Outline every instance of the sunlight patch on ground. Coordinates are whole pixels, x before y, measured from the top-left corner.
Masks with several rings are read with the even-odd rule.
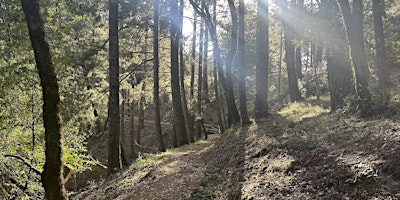
[[[304,120],[304,119],[316,117],[326,113],[330,113],[328,109],[324,109],[320,106],[316,106],[302,102],[297,102],[289,105],[285,107],[278,112],[281,116],[285,117],[288,120],[294,122],[299,122]]]

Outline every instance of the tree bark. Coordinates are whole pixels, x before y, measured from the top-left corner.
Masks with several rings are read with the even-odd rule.
[[[145,82],[143,82],[142,85],[139,104],[139,118],[137,132],[136,142],[140,145],[141,143],[141,138],[142,132],[144,128],[144,119],[145,101]]]
[[[153,72],[154,83],[153,88],[153,100],[154,104],[155,126],[157,135],[158,143],[159,144],[158,149],[163,152],[165,149],[161,126],[160,104],[159,93],[159,0],[154,0],[154,15],[153,36],[153,63],[154,67]]]
[[[203,71],[202,73],[203,67],[203,51],[204,53],[203,46],[203,40],[205,27],[204,26],[204,20],[201,20],[199,38],[199,52],[198,74],[197,87],[198,85],[197,92],[197,117],[202,117],[202,99],[203,101],[202,94],[202,87]],[[201,124],[197,123],[197,128],[196,132],[197,134],[197,138],[201,138],[201,134],[202,130],[200,125]],[[204,0],[201,0],[201,3],[203,9],[204,7]]]
[[[189,143],[188,137],[186,132],[184,115],[182,107],[179,78],[179,24],[180,22],[179,17],[178,0],[171,0],[170,3],[170,11],[171,29],[170,33],[171,51],[171,79],[172,95],[174,118],[174,126],[176,130],[177,138],[177,145],[180,146]]]
[[[208,43],[209,39],[208,41],[209,34],[208,36],[208,30],[205,26],[204,28],[204,32],[203,45],[204,50],[203,57],[203,70],[202,83],[203,87],[202,94],[204,100],[207,104],[209,102],[209,98],[208,94],[209,90],[208,81]],[[205,6],[207,6],[206,4]]]
[[[208,10],[202,10],[193,0],[189,0],[195,10],[205,21],[209,31],[210,37],[213,43],[213,55],[216,62],[216,64],[218,71],[218,77],[220,82],[222,86],[222,89],[226,98],[227,107],[234,111],[233,113],[237,113],[236,118],[239,124],[240,120],[240,117],[236,107],[235,100],[233,94],[228,92],[228,88],[226,78],[225,79],[223,68],[222,69],[223,64],[221,56],[221,50],[220,50],[217,36],[216,27],[211,21],[211,17]]]
[[[233,80],[232,65],[234,57],[235,57],[238,45],[238,18],[236,8],[234,4],[233,0],[228,0],[229,8],[231,16],[232,23],[231,32],[231,37],[230,46],[228,54],[226,58],[226,71],[227,79],[226,77],[227,85],[227,91],[230,97],[228,98],[232,98],[234,104],[235,104],[234,109],[233,106],[228,106],[228,126],[235,125],[240,123],[240,118],[241,118],[238,111],[236,107],[233,86]]]
[[[180,18],[179,36],[180,42],[179,52],[179,56],[180,62],[179,60],[180,72],[180,81],[182,101],[182,107],[185,120],[186,124],[186,131],[188,134],[189,140],[191,143],[195,142],[193,132],[194,134],[194,125],[193,121],[190,116],[188,109],[186,97],[185,82],[184,84],[185,76],[185,69],[184,54],[183,35],[182,37],[183,21],[184,1],[180,0],[179,12]]]
[[[120,128],[119,101],[119,53],[118,30],[118,0],[109,0],[109,76],[110,92],[108,106],[109,130],[108,153],[108,174],[111,174],[121,169],[120,162],[120,150],[119,145],[120,135],[119,126]]]
[[[40,81],[42,89],[43,101],[43,117],[45,132],[45,156],[46,160],[41,178],[45,192],[45,198],[51,200],[66,199],[68,198],[63,183],[63,165],[62,158],[63,154],[62,149],[62,142],[63,134],[61,130],[60,107],[59,87],[58,86],[57,79],[45,33],[43,22],[40,15],[40,9],[38,1],[34,0],[22,0],[22,7],[25,15],[32,47],[34,51],[37,68],[39,72]]]
[[[258,120],[268,117],[268,105],[267,101],[268,87],[268,71],[269,49],[269,33],[268,29],[269,25],[269,19],[268,2],[261,0],[257,0],[257,24],[256,47],[256,57],[257,61],[256,66],[256,88],[255,111],[255,118]]]
[[[285,50],[285,57],[288,76],[289,87],[289,91],[291,102],[295,102],[298,101],[303,100],[299,91],[298,85],[298,81],[296,76],[295,57],[295,48],[294,43],[295,35],[294,30],[288,22],[284,21],[283,22],[284,26]],[[283,6],[282,10],[284,15],[290,16],[290,14],[288,14],[290,11],[287,6],[287,4],[286,0],[284,0]],[[295,0],[291,0],[291,2],[290,9],[293,10],[295,6]],[[285,20],[289,20],[291,19],[287,19]]]
[[[342,14],[346,32],[347,39],[349,43],[350,48],[350,56],[353,69],[355,84],[355,88],[357,96],[359,99],[361,111],[367,111],[368,107],[371,102],[371,97],[368,86],[368,82],[369,72],[367,63],[367,59],[365,53],[364,45],[363,26],[362,22],[363,16],[363,9],[362,0],[353,0],[353,14],[351,13],[349,4],[348,0],[337,0]]]
[[[223,118],[222,111],[221,107],[223,106],[221,99],[220,100],[219,87],[218,75],[217,62],[215,58],[214,59],[214,64],[213,73],[214,83],[215,103],[215,108],[217,112],[218,118],[218,123],[221,129],[221,133],[225,131],[225,126],[223,122]],[[216,24],[217,14],[217,4],[216,0],[214,0],[213,3],[213,19],[214,25]]]
[[[194,92],[195,74],[195,69],[196,51],[196,47],[197,29],[197,14],[198,13],[194,12],[193,17],[193,27],[192,44],[191,54],[192,60],[191,64],[191,68],[190,91],[190,99],[193,99],[194,97]]]
[[[383,98],[383,103],[386,104],[388,103],[390,96],[390,92],[389,88],[390,84],[390,79],[388,67],[388,63],[386,51],[385,40],[382,18],[384,10],[383,1],[385,0],[373,0],[373,8],[374,26],[376,46],[376,56],[377,74],[379,81],[379,88]]]
[[[241,115],[242,123],[243,126],[250,124],[247,107],[246,86],[246,79],[247,67],[245,59],[246,58],[245,39],[245,7],[244,0],[239,0],[239,15],[238,36],[238,45],[239,79],[239,91],[240,111]]]

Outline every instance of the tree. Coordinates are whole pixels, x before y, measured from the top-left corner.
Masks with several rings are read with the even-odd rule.
[[[199,44],[198,69],[197,92],[197,113],[198,117],[202,117],[202,102],[203,98],[202,96],[203,88],[202,90],[203,82],[203,63],[204,43],[203,41],[204,37],[204,33],[205,29],[204,20],[203,18],[200,23]],[[201,124],[197,122],[197,138],[201,138],[202,129]],[[205,0],[201,0],[201,6],[204,10],[205,6]]]
[[[155,124],[159,146],[159,150],[161,151],[165,151],[165,147],[162,134],[161,123],[160,109],[159,90],[159,0],[154,0],[154,15],[153,36],[153,63],[154,67],[153,72],[154,83],[153,88],[153,98],[154,108],[155,120]]]
[[[233,0],[228,0],[229,7],[231,18],[232,23],[231,30],[230,46],[229,51],[226,57],[226,75],[227,91],[228,95],[227,100],[228,102],[228,97],[229,98],[233,101],[231,106],[230,107],[228,103],[228,126],[234,125],[240,123],[240,116],[236,106],[235,101],[233,86],[233,82],[232,63],[237,51],[238,41],[238,34],[237,36],[238,30],[238,20],[237,11]]]
[[[179,0],[179,15],[180,21],[179,26],[180,24],[179,31],[179,55],[180,85],[182,101],[182,106],[184,117],[186,124],[186,131],[188,134],[189,140],[191,143],[195,142],[194,137],[194,125],[193,120],[190,116],[189,112],[186,98],[185,79],[185,72],[184,51],[184,39],[182,34],[183,26],[183,20],[184,2],[183,0]]]
[[[120,134],[120,130],[119,99],[119,53],[118,30],[118,0],[109,0],[109,80],[110,90],[108,106],[109,129],[108,154],[108,174],[111,174],[121,169],[120,162],[120,150],[119,146]]]
[[[334,112],[344,106],[344,98],[350,94],[354,92],[354,87],[352,87],[352,76],[351,67],[348,56],[343,49],[346,49],[346,36],[345,32],[342,28],[340,23],[339,12],[339,8],[337,4],[336,0],[322,0],[320,6],[320,8],[322,15],[329,25],[329,29],[323,30],[327,36],[328,40],[326,42],[326,60],[328,76],[328,80],[331,108],[331,112]]]
[[[382,17],[384,12],[384,0],[373,0],[373,8],[374,28],[375,34],[376,50],[375,48],[376,53],[376,57],[377,73],[379,81],[379,88],[381,92],[383,97],[383,101],[385,104],[389,101],[390,95],[389,91],[390,81],[389,73],[388,68],[388,63],[386,51],[385,38],[383,27]]]
[[[67,199],[67,195],[64,188],[63,171],[63,164],[62,159],[63,155],[62,148],[62,141],[63,135],[61,130],[60,107],[60,100],[58,83],[49,48],[44,30],[44,26],[40,14],[40,9],[38,1],[34,0],[22,0],[22,5],[28,27],[32,47],[34,51],[36,63],[40,78],[43,95],[43,117],[45,132],[45,148],[46,161],[43,170],[41,179],[45,190],[45,197],[50,200]]]
[[[300,94],[298,86],[298,82],[296,74],[295,59],[295,47],[294,43],[295,35],[295,30],[294,30],[289,23],[290,20],[294,20],[292,19],[293,13],[292,15],[289,10],[293,10],[293,12],[296,4],[296,0],[290,0],[290,9],[288,9],[286,0],[283,1],[282,9],[283,15],[286,16],[283,21],[284,30],[285,56],[286,66],[288,75],[289,87],[289,91],[291,102],[302,100],[301,94]]]
[[[182,105],[180,89],[179,76],[179,25],[180,21],[179,19],[178,0],[171,0],[170,3],[170,14],[169,14],[171,25],[170,33],[171,53],[170,51],[171,57],[171,79],[172,97],[173,105],[174,121],[174,125],[177,137],[177,145],[180,146],[189,143],[188,137],[186,132],[184,116]]]
[[[259,0],[257,2],[257,20],[256,51],[256,57],[257,61],[256,66],[256,88],[255,111],[255,118],[257,119],[266,118],[268,115],[267,94],[268,92],[268,71],[269,49],[269,31],[268,33],[269,20],[268,16],[269,14],[268,9],[268,5],[267,1]]]
[[[191,59],[192,57],[190,76],[191,74],[190,85],[190,98],[193,99],[194,97],[194,93],[195,71],[196,50],[196,43],[197,21],[197,12],[193,12],[193,31],[192,40]]]
[[[246,72],[247,67],[245,59],[246,54],[245,45],[245,7],[244,0],[239,0],[239,14],[238,35],[238,45],[239,79],[239,92],[240,110],[242,122],[242,125],[247,125],[250,123],[247,108],[246,87]]]
[[[349,43],[350,55],[352,66],[354,72],[355,88],[356,93],[359,100],[360,107],[362,112],[367,111],[368,106],[371,102],[371,97],[368,86],[368,81],[369,73],[365,51],[364,47],[363,24],[362,22],[363,18],[363,4],[362,0],[353,0],[353,12],[351,12],[350,7],[348,0],[337,0],[339,4],[340,10],[342,14],[346,32],[347,39]]]
[[[225,131],[225,127],[223,121],[221,108],[222,102],[220,98],[219,88],[218,73],[217,65],[217,61],[214,57],[214,66],[213,70],[214,86],[215,104],[215,108],[217,112],[218,123],[221,128],[221,132],[223,132]],[[213,2],[213,19],[214,25],[216,25],[217,11],[217,1],[215,0]]]

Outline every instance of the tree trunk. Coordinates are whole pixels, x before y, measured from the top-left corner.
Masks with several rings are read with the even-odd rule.
[[[288,76],[289,87],[289,91],[291,102],[299,101],[303,99],[302,98],[301,95],[299,91],[297,77],[296,78],[295,57],[295,50],[294,41],[295,37],[294,30],[288,22],[284,21],[283,20],[284,27],[285,49],[285,57]],[[289,11],[286,0],[284,0],[283,10],[283,14],[289,16],[290,16]],[[291,0],[291,9],[292,11],[295,5],[295,0]],[[291,19],[287,19],[285,20],[289,20]]]
[[[211,17],[208,11],[209,10],[204,10],[200,9],[198,5],[192,0],[189,0],[195,10],[205,21],[208,28],[211,39],[213,43],[213,54],[215,61],[216,59],[216,64],[218,71],[218,77],[223,89],[224,94],[226,98],[227,107],[234,111],[233,113],[236,113],[235,117],[238,122],[240,122],[240,117],[236,107],[235,100],[233,94],[233,93],[228,92],[228,88],[227,83],[222,66],[221,51],[220,49],[216,32],[216,27],[211,21]]]
[[[184,145],[189,143],[188,137],[186,132],[184,116],[182,106],[179,77],[179,25],[180,21],[179,19],[178,0],[171,0],[170,3],[170,8],[171,32],[170,36],[171,48],[171,79],[172,95],[174,118],[174,126],[176,130],[177,138],[177,142],[178,146]]]
[[[209,92],[208,79],[208,48],[209,44],[208,43],[209,39],[209,34],[208,30],[205,25],[204,29],[203,46],[203,67],[202,74],[203,72],[202,79],[202,97],[207,104],[209,101],[208,90]],[[204,0],[201,1],[203,2],[202,4],[203,8],[208,10],[209,8],[208,3]]]
[[[197,14],[198,13],[194,12],[193,21],[193,27],[192,44],[191,56],[192,58],[191,64],[191,68],[190,91],[190,99],[193,99],[194,97],[194,91],[195,73],[195,69],[196,51],[196,43],[197,33],[196,35],[197,29]]]
[[[256,88],[255,111],[255,117],[257,120],[268,117],[268,104],[267,100],[268,88],[268,70],[269,50],[269,33],[268,29],[269,25],[269,19],[268,2],[261,0],[257,0],[257,24],[256,47],[256,55],[257,59],[256,68]]]
[[[204,53],[203,46],[203,40],[205,27],[204,26],[204,20],[202,20],[200,26],[199,45],[199,55],[198,74],[197,87],[198,85],[197,92],[197,117],[202,117],[202,83],[203,71],[202,73],[203,67],[203,51]],[[201,138],[202,127],[201,127],[199,123],[197,123],[197,128],[196,132],[197,134],[197,138]],[[201,1],[202,8],[204,8],[204,0]]]
[[[125,131],[125,111],[126,99],[126,95],[124,90],[122,90],[122,101],[120,115],[120,135],[121,139],[120,142],[121,154],[121,158],[122,164],[124,167],[129,166],[128,152],[125,150],[126,144],[127,135]]]
[[[390,92],[389,88],[390,84],[390,79],[388,67],[388,62],[386,53],[385,38],[384,34],[382,18],[384,10],[383,1],[385,0],[373,0],[373,8],[374,26],[376,46],[376,56],[377,74],[379,81],[379,88],[381,92],[383,99],[382,99],[384,104],[388,103],[390,96]]]
[[[120,135],[119,128],[120,124],[119,105],[119,53],[118,30],[118,0],[109,0],[109,76],[110,92],[108,106],[109,130],[108,153],[108,174],[111,174],[121,169],[120,162],[120,150],[119,145]]]
[[[278,80],[278,99],[280,99],[281,82],[282,70],[282,59],[283,55],[282,57],[283,51],[283,30],[281,30],[280,35],[280,40],[279,57],[279,63]]]
[[[304,19],[305,15],[304,14],[304,0],[298,0],[296,6],[297,17],[296,24],[296,30],[301,33],[304,33],[304,28],[301,24],[301,20]],[[300,80],[302,80],[303,76],[302,71],[302,52],[301,54],[302,45],[298,45],[297,47],[296,45],[295,54],[296,56],[295,61],[296,73],[296,77]],[[297,34],[297,38],[300,39],[301,34]]]
[[[186,97],[185,82],[184,84],[185,76],[185,70],[184,55],[183,51],[184,51],[183,39],[182,35],[183,21],[184,1],[180,0],[180,9],[179,7],[180,21],[179,36],[180,42],[179,53],[180,53],[179,57],[180,61],[179,63],[180,69],[180,82],[182,98],[182,107],[185,120],[186,124],[186,131],[188,134],[189,140],[191,143],[195,142],[193,132],[194,134],[194,125],[189,113],[187,105]]]
[[[130,114],[131,120],[130,118],[131,123],[130,132],[130,141],[129,139],[130,147],[130,158],[131,156],[133,162],[134,158],[135,160],[137,156],[135,148],[135,130],[134,132],[135,125],[134,127],[135,122],[134,118],[135,114],[135,105],[133,99],[130,106]]]
[[[153,37],[153,63],[154,67],[153,72],[154,83],[153,88],[153,99],[154,105],[155,125],[159,146],[158,149],[163,152],[165,149],[161,126],[160,106],[159,91],[159,0],[154,0],[154,16]]]
[[[41,177],[42,182],[45,190],[45,198],[50,200],[67,199],[67,194],[64,188],[63,171],[63,164],[62,159],[63,155],[62,148],[62,139],[63,135],[61,130],[60,107],[60,103],[59,90],[55,70],[51,58],[49,47],[44,30],[44,26],[40,14],[40,8],[37,0],[22,0],[22,7],[25,15],[32,47],[34,51],[36,64],[39,74],[42,89],[43,101],[43,117],[45,132],[45,156],[46,160]]]
[[[221,109],[222,105],[223,107],[222,102],[220,98],[219,89],[218,73],[217,64],[217,62],[215,58],[214,59],[214,66],[213,73],[214,83],[215,103],[215,108],[217,112],[218,118],[218,123],[221,129],[221,133],[225,131],[225,127],[223,121],[223,117]],[[216,0],[214,0],[213,3],[213,17],[214,25],[216,22],[217,15],[216,13],[217,9],[217,5]]]
[[[142,83],[141,96],[139,104],[139,117],[137,133],[136,141],[140,146],[141,142],[141,134],[144,128],[144,119],[145,101],[145,82]]]
[[[231,16],[232,24],[231,31],[231,35],[230,48],[228,54],[226,58],[226,70],[227,80],[226,78],[227,84],[227,91],[229,94],[230,98],[232,98],[233,102],[235,104],[235,108],[234,110],[232,106],[228,106],[228,126],[241,123],[240,122],[240,116],[238,111],[236,107],[233,86],[233,80],[232,65],[234,57],[235,57],[238,45],[238,39],[237,35],[238,31],[238,18],[236,8],[234,4],[233,0],[228,0],[229,8]]]
[[[209,98],[208,94],[209,90],[208,81],[208,36],[208,30],[205,26],[204,28],[204,32],[203,45],[204,50],[203,57],[203,71],[202,82],[203,88],[202,92],[204,101],[207,103],[209,102]],[[206,4],[205,6],[207,6]]]
[[[362,22],[363,16],[363,9],[362,0],[353,0],[353,14],[351,14],[350,8],[348,0],[338,0],[339,5],[343,18],[345,26],[347,38],[350,48],[350,56],[353,68],[354,73],[355,85],[356,92],[360,102],[360,107],[362,112],[367,111],[368,106],[371,102],[371,96],[368,87],[368,82],[369,72],[367,63],[367,59],[365,53],[364,45],[363,26]]]
[[[247,67],[245,59],[246,55],[245,44],[245,17],[245,7],[244,0],[239,0],[239,16],[238,37],[238,43],[239,75],[239,92],[240,110],[242,122],[242,125],[246,125],[250,124],[247,107],[246,88],[246,79]]]

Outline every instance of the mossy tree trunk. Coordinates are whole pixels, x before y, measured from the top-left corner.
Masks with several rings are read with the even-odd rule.
[[[108,106],[109,129],[108,154],[108,174],[115,173],[121,169],[120,162],[120,149],[119,145],[120,135],[120,126],[119,103],[119,53],[118,30],[118,0],[109,0],[109,78],[110,90]]]
[[[45,132],[45,156],[46,160],[41,178],[45,192],[45,198],[49,200],[58,200],[67,199],[67,194],[64,188],[63,181],[63,165],[62,158],[63,154],[62,149],[62,137],[60,113],[60,103],[59,90],[55,70],[51,58],[49,47],[44,30],[44,26],[40,14],[39,2],[35,0],[22,0],[22,5],[28,27],[29,35],[34,52],[36,64],[38,69],[43,95],[43,117]]]

